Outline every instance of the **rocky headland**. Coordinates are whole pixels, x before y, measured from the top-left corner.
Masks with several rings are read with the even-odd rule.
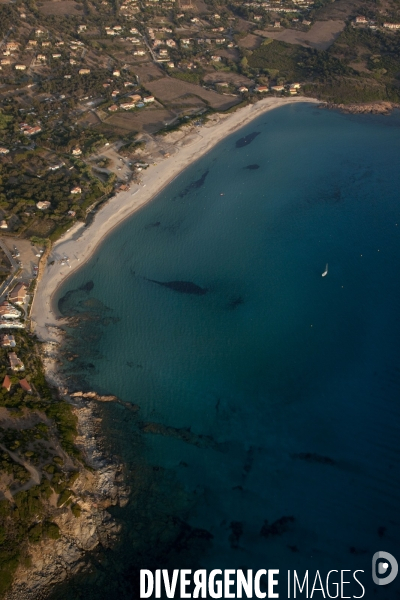
[[[73,505],[67,501],[60,505],[60,501],[55,492],[50,496],[46,507],[47,515],[58,526],[59,532],[58,540],[46,537],[35,543],[29,543],[27,550],[28,561],[20,564],[15,572],[12,586],[5,596],[5,600],[44,600],[53,588],[75,574],[91,568],[91,554],[98,548],[109,548],[117,541],[121,527],[108,510],[112,506],[124,506],[128,503],[130,490],[125,484],[124,467],[116,457],[108,456],[101,431],[101,419],[98,402],[116,400],[113,396],[103,397],[93,392],[67,394],[68,390],[64,387],[55,368],[58,362],[58,343],[53,341],[42,345],[42,359],[45,366],[47,380],[53,386],[57,386],[63,399],[71,404],[73,412],[77,418],[77,434],[75,444],[81,454],[82,459],[77,476],[70,488],[79,510],[73,509]]]

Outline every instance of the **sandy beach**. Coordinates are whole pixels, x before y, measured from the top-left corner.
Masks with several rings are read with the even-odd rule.
[[[152,199],[181,172],[193,162],[204,155],[220,141],[265,112],[294,102],[310,102],[320,104],[319,100],[300,97],[294,98],[267,98],[226,115],[217,115],[204,126],[189,134],[174,145],[174,154],[142,172],[140,184],[133,184],[128,191],[118,193],[113,197],[99,210],[90,226],[86,228],[83,223],[77,223],[55,243],[47,260],[48,264],[45,268],[37,287],[31,311],[32,327],[38,338],[44,341],[56,341],[57,335],[54,326],[60,325],[60,318],[52,304],[52,298],[59,285],[78,268],[86,262],[109,233],[125,219]],[[70,257],[68,263],[61,265],[63,255]]]

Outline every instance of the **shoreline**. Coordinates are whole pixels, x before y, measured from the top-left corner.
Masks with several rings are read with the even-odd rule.
[[[92,223],[87,227],[81,222],[77,223],[54,244],[46,261],[54,261],[53,265],[47,264],[43,269],[41,278],[38,282],[31,309],[31,317],[32,329],[41,341],[58,341],[57,329],[60,323],[61,316],[54,305],[53,299],[58,289],[72,274],[89,260],[101,244],[112,231],[134,213],[153,199],[187,167],[210,151],[215,145],[266,112],[293,103],[305,103],[324,104],[317,99],[301,97],[292,98],[266,98],[227,115],[217,114],[212,123],[209,122],[193,134],[195,138],[184,144],[186,136],[174,145],[175,150],[174,154],[151,166],[142,173],[141,184],[133,184],[128,191],[119,192],[108,201],[96,214]],[[63,255],[69,256],[69,265],[60,265]],[[188,137],[194,137],[191,131]]]

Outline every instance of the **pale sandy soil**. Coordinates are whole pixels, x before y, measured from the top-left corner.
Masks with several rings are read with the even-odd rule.
[[[172,148],[171,156],[161,161],[142,172],[142,182],[138,185],[132,185],[129,191],[119,193],[100,209],[91,226],[86,229],[82,223],[75,224],[53,247],[37,289],[34,300],[31,315],[33,329],[41,340],[58,340],[57,329],[53,328],[61,323],[56,310],[52,305],[52,296],[60,284],[75,270],[87,261],[109,232],[134,212],[147,203],[186,167],[209,151],[214,145],[261,114],[278,107],[295,102],[312,102],[320,104],[319,100],[299,98],[267,98],[227,115],[216,115],[194,135],[190,134],[190,143],[182,145],[182,141]],[[70,257],[68,263],[61,265],[63,255]],[[48,264],[54,260],[54,265]]]

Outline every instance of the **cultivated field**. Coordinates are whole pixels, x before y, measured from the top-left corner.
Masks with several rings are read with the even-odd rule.
[[[345,21],[330,20],[328,21],[318,21],[312,26],[308,32],[304,32],[291,29],[285,29],[282,31],[265,31],[259,30],[254,33],[291,44],[296,44],[321,50],[325,50],[329,48],[339,36],[345,26]]]
[[[145,108],[133,113],[120,113],[112,115],[106,120],[106,124],[114,126],[121,130],[132,132],[132,131],[153,133],[164,127],[166,123],[170,123],[175,117],[173,113],[164,109],[145,109]]]
[[[218,82],[226,82],[236,86],[247,86],[255,83],[246,76],[231,72],[212,72],[204,75],[204,80],[207,84],[210,83],[214,84]]]
[[[40,3],[42,4],[38,3],[38,7],[41,12],[46,15],[65,15],[82,14],[81,5],[77,3],[72,0],[53,0]]]
[[[179,105],[182,99],[186,99],[189,97],[198,97],[203,100],[213,108],[222,110],[226,109],[240,101],[239,99],[226,97],[211,91],[205,90],[200,86],[173,78],[165,78],[145,84],[150,91],[159,101],[168,106]],[[199,106],[203,106],[203,102],[199,102]]]
[[[135,73],[139,78],[141,84],[145,84],[152,81],[165,77],[164,72],[156,65],[152,61],[151,63],[147,62],[148,63],[135,67]]]
[[[241,39],[238,43],[239,47],[241,47],[247,49],[252,50],[256,48],[260,45],[263,40],[262,37],[256,35],[250,34],[247,35],[247,36]]]
[[[377,3],[373,0],[338,0],[327,4],[316,11],[316,20],[346,20],[348,17],[358,15],[360,9],[368,9],[369,7],[374,8]],[[385,2],[380,2],[380,6],[384,9]]]

